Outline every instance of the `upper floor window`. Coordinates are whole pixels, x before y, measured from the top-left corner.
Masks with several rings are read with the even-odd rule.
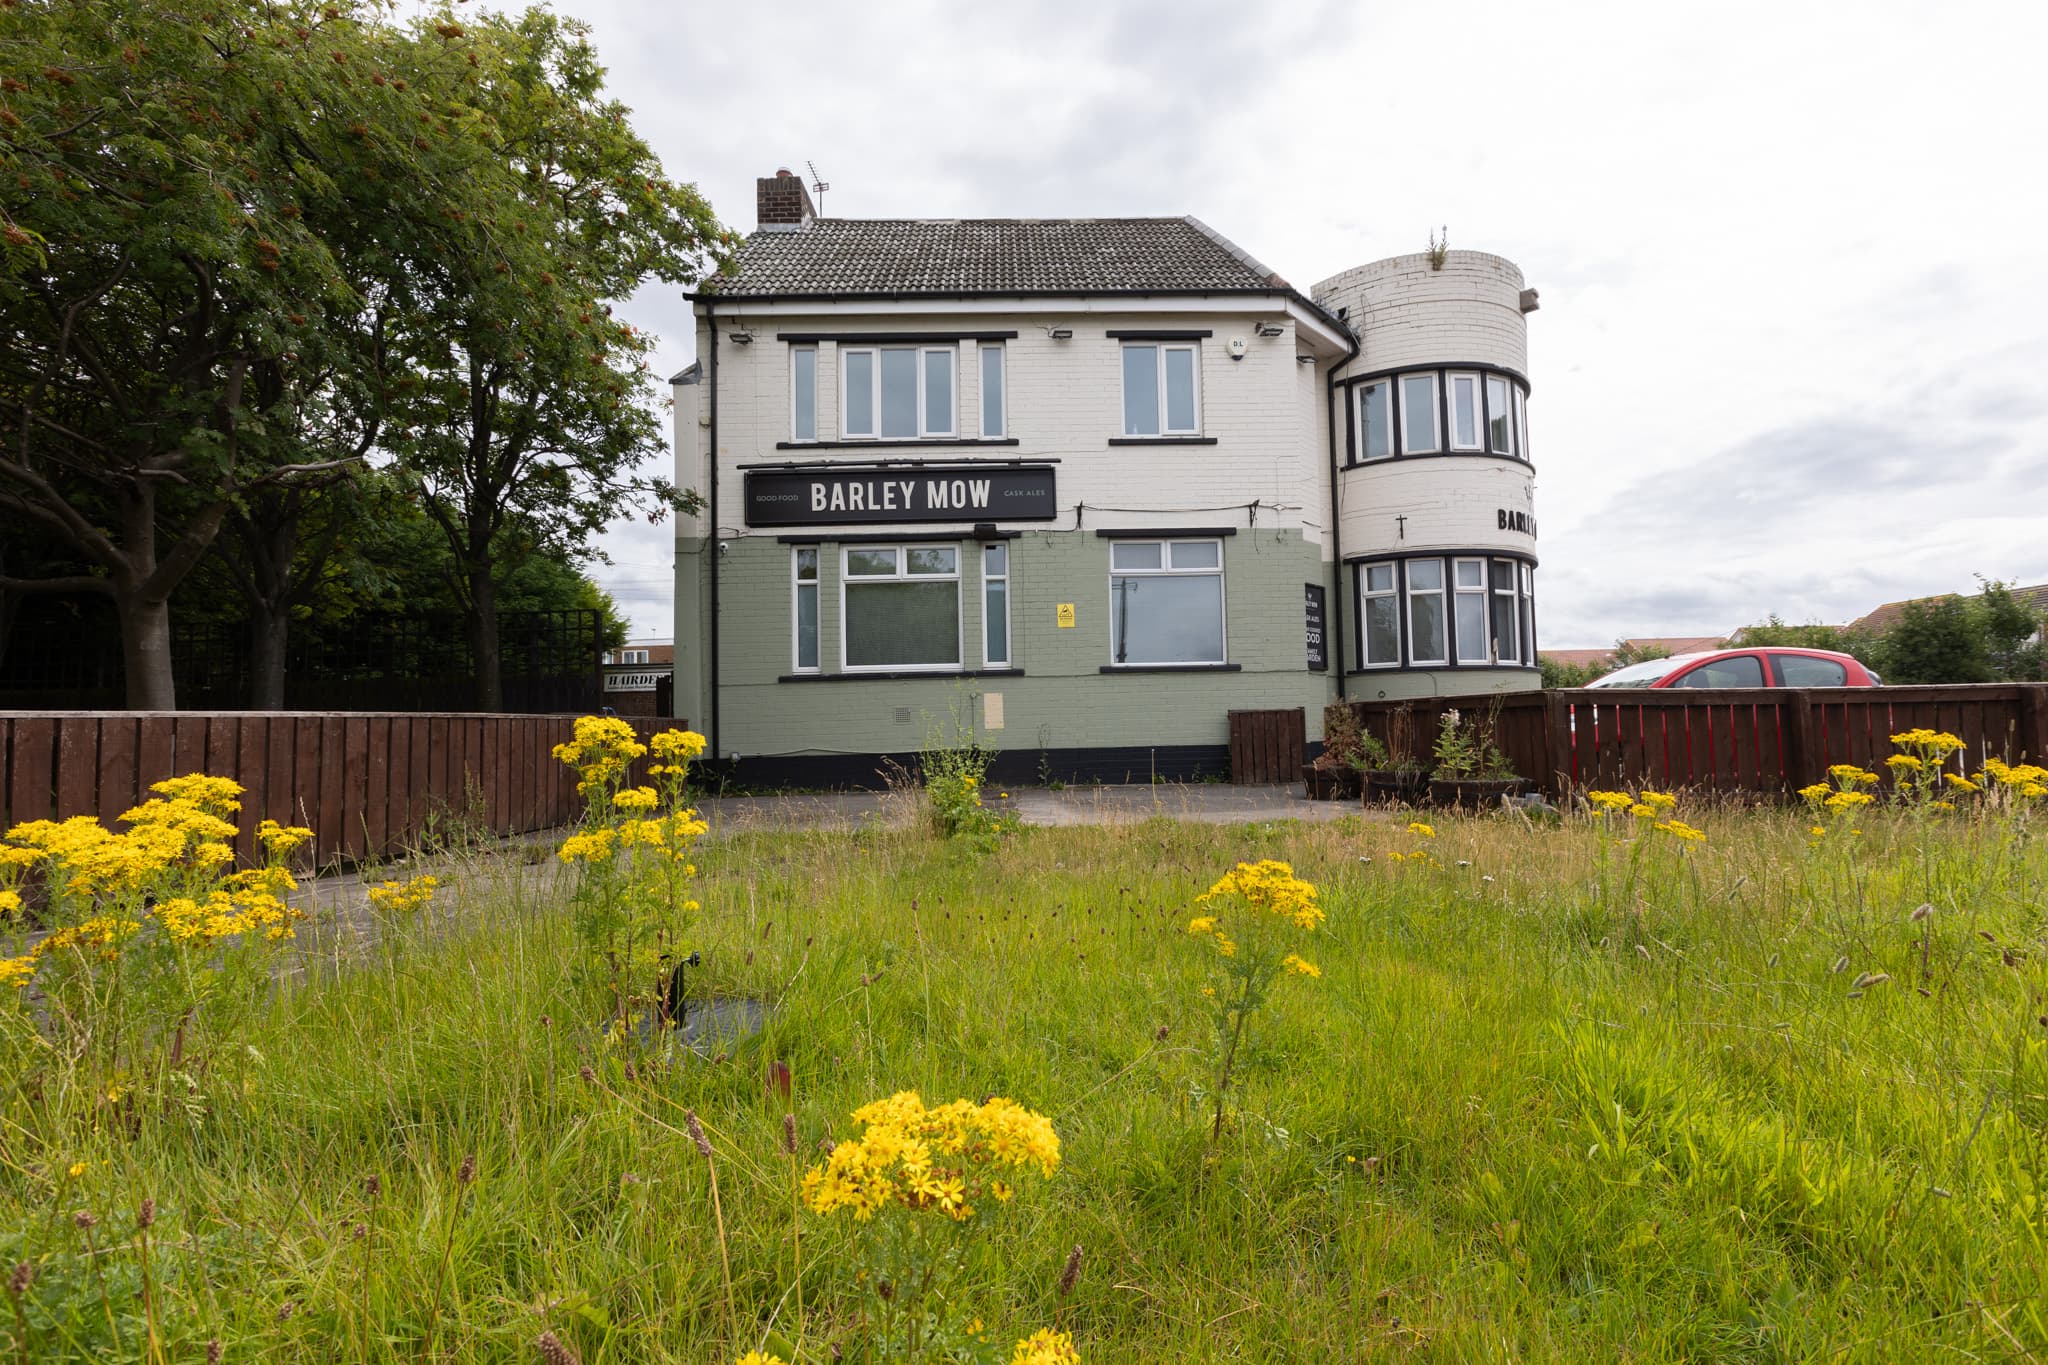
[[[1488,375],[1485,386],[1488,418],[1488,449],[1492,454],[1514,454],[1512,411],[1508,395],[1509,386],[1505,378],[1495,375]]]
[[[999,344],[982,343],[979,348],[980,372],[981,437],[996,438],[1006,435],[1006,400],[1005,349]]]
[[[1199,433],[1198,348],[1193,344],[1127,343],[1122,347],[1123,433],[1128,436],[1194,435]]]
[[[1432,373],[1403,375],[1400,380],[1402,415],[1403,450],[1407,454],[1434,453],[1439,450],[1437,385],[1437,374]]]
[[[1373,379],[1356,384],[1354,433],[1350,458],[1353,463],[1416,455],[1485,454],[1528,460],[1524,389],[1510,374],[1470,370],[1430,370]]]
[[[1392,416],[1392,384],[1389,379],[1359,386],[1359,428],[1364,460],[1374,460],[1392,457],[1394,451]]]
[[[790,351],[792,384],[792,440],[809,441],[817,439],[816,404],[817,349],[813,346],[796,346]]]
[[[842,401],[841,435],[848,439],[910,440],[956,435],[956,346],[850,347],[839,351]]]

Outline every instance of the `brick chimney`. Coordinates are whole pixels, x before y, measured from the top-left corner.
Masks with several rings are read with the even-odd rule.
[[[773,177],[757,178],[757,226],[795,228],[808,224],[816,215],[807,186],[787,168],[779,168]]]

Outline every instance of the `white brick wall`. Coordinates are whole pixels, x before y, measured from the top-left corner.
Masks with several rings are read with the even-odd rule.
[[[1533,515],[1533,480],[1529,469],[1514,461],[1484,457],[1437,457],[1379,463],[1340,471],[1339,485],[1341,539],[1345,556],[1426,552],[1441,549],[1500,549],[1536,555],[1536,538],[1522,532],[1499,529],[1497,512],[1502,509]]]
[[[1316,285],[1311,295],[1328,310],[1349,309],[1347,320],[1362,338],[1362,354],[1341,372],[1348,376],[1414,365],[1478,362],[1496,365],[1527,376],[1526,325],[1519,303],[1524,280],[1518,268],[1503,258],[1480,252],[1450,251],[1441,270],[1431,270],[1426,254],[1397,257],[1349,269]]]
[[[1321,544],[1327,515],[1327,431],[1322,414],[1324,366],[1297,364],[1293,323],[1270,302],[1259,312],[1078,311],[1072,304],[1016,313],[779,316],[738,321],[719,314],[721,534],[782,534],[776,529],[751,530],[742,524],[743,465],[797,460],[854,461],[876,458],[1055,460],[1062,517],[1051,530],[1159,523],[1297,528]],[[776,449],[791,438],[789,346],[778,335],[892,331],[921,333],[1017,331],[1006,344],[1007,426],[1019,445],[983,447],[882,443],[869,448]],[[1125,330],[1211,330],[1201,344],[1200,401],[1202,431],[1215,445],[1110,446],[1122,433],[1120,342],[1104,333]],[[821,442],[839,439],[838,347],[822,342],[818,347],[818,435]],[[979,433],[979,361],[970,342],[962,345],[958,402],[962,436]],[[1226,349],[1232,337],[1246,338],[1246,358],[1233,362]],[[1255,323],[1281,321],[1281,337],[1259,338]],[[751,345],[734,346],[729,335],[742,325],[755,336]],[[1055,342],[1045,332],[1053,324],[1074,329],[1072,339]]]

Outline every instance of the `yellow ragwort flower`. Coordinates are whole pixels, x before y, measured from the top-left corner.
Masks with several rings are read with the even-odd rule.
[[[1437,838],[1437,833],[1431,825],[1418,821],[1411,821],[1406,828],[1408,833],[1424,838]]]
[[[1296,955],[1290,953],[1283,959],[1282,966],[1290,972],[1314,978],[1319,978],[1323,975],[1320,968]]]
[[[1049,1329],[1042,1329],[1017,1342],[1009,1365],[1079,1365],[1080,1358],[1070,1335]]]

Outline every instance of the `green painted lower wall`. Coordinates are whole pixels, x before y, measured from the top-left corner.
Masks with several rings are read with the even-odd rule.
[[[916,749],[958,720],[972,723],[992,748],[1051,749],[1224,744],[1229,710],[1306,707],[1310,738],[1319,737],[1322,706],[1335,695],[1333,676],[1307,670],[1303,584],[1328,582],[1331,568],[1297,532],[1253,529],[1223,539],[1226,651],[1241,672],[1101,673],[1109,658],[1109,541],[1089,532],[1026,532],[1010,542],[1012,664],[1023,676],[782,682],[792,670],[790,547],[765,537],[735,539],[721,558],[722,750],[744,756],[895,752]],[[979,549],[966,541],[962,585],[966,668],[982,667],[982,600]],[[822,552],[820,656],[831,671],[841,655],[837,546]],[[1073,603],[1076,624],[1064,629],[1056,623],[1059,603]],[[1002,728],[986,727],[991,702],[999,698]]]

